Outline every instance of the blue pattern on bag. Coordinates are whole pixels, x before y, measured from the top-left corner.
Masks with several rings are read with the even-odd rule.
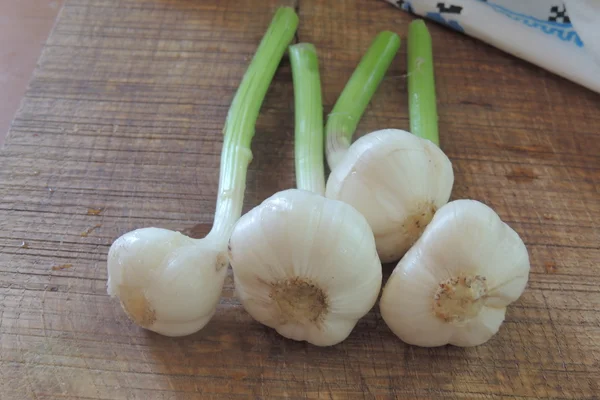
[[[446,20],[440,13],[434,12],[429,12],[424,16],[436,22],[440,23],[449,27],[459,32],[464,33],[464,28],[455,20]]]
[[[522,14],[493,3],[480,0],[482,2],[486,4],[496,11],[514,20],[521,22],[530,27],[535,28],[546,34],[554,36],[563,41],[575,43],[574,44],[579,47],[584,47],[584,43],[573,28],[571,23],[562,23],[558,22],[541,20],[528,15]]]

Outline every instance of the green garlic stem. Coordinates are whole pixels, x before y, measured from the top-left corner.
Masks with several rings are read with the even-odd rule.
[[[297,188],[325,195],[323,148],[323,112],[319,65],[315,46],[306,42],[290,46],[289,51],[293,78],[295,105],[295,167]]]
[[[427,139],[439,146],[438,120],[436,100],[433,61],[431,36],[423,20],[414,20],[409,26],[407,51],[408,55],[408,84],[410,127],[411,133],[422,138]]]
[[[336,166],[349,147],[358,123],[373,95],[377,89],[396,54],[400,46],[400,38],[396,33],[384,31],[378,34],[363,57],[343,90],[327,120],[326,131],[327,151],[327,160],[331,170]]]
[[[285,52],[292,41],[298,25],[298,16],[291,7],[282,7],[277,10],[266,32],[263,37],[235,95],[228,113],[223,131],[224,135],[224,141],[221,156],[219,185],[214,224],[208,235],[222,241],[228,241],[234,225],[241,215],[246,182],[247,168],[253,157],[250,146],[255,130],[256,121],[267,91],[271,83],[277,68]]]

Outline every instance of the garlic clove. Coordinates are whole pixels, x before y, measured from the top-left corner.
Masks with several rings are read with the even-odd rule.
[[[455,346],[464,347],[468,347],[477,346],[483,344],[499,331],[499,329],[505,318],[506,307],[499,308],[485,307],[475,318],[467,322],[465,326],[461,326],[455,329],[447,343]]]
[[[142,327],[167,336],[180,336],[193,333],[205,326],[213,315],[218,303],[227,270],[227,261],[225,253],[219,249],[215,242],[208,239],[192,239],[178,232],[157,228],[144,228],[127,233],[116,240],[110,248],[108,258],[108,293],[114,297],[118,297],[124,310],[133,321]]]
[[[370,310],[377,300],[381,286],[381,276],[374,274],[361,278],[359,273],[347,279],[338,279],[334,282],[326,282],[324,285],[330,294],[330,301],[329,306],[332,314],[350,320],[357,320],[361,318]],[[364,295],[366,307],[356,307],[356,294]],[[348,291],[348,285],[353,285],[354,291]],[[375,265],[380,261],[374,259],[370,264]],[[345,273],[340,270],[340,274]]]
[[[373,236],[364,217],[349,205],[303,190],[291,189],[275,194],[246,214],[238,221],[230,240],[230,257],[237,294],[244,307],[255,320],[277,330],[281,335],[294,340],[304,340],[319,346],[333,345],[343,340],[348,336],[358,320],[370,310],[375,303],[381,287],[381,264],[377,255]]]
[[[277,324],[274,329],[282,336],[297,341],[305,341],[314,345],[324,347],[339,343],[341,337],[348,337],[353,329],[356,323],[351,320],[329,319],[324,321],[321,325],[293,323],[283,324]]]
[[[418,238],[432,218],[436,210],[448,201],[452,189],[454,178],[451,162],[439,147],[429,141],[402,130],[394,129],[384,129],[367,134],[354,142],[338,165],[333,169],[327,182],[326,197],[349,203],[365,216],[375,235],[378,252],[382,262],[398,260]]]
[[[395,334],[408,343],[424,346],[439,345],[448,343],[463,346],[474,346],[489,340],[498,330],[503,321],[506,307],[520,297],[527,283],[530,266],[526,247],[516,232],[503,222],[491,208],[479,202],[471,200],[456,200],[441,207],[420,238],[398,264],[384,288],[380,305],[382,317]],[[423,318],[418,321],[412,312],[413,308]],[[429,329],[438,329],[428,334]],[[438,340],[445,336],[448,340]]]
[[[380,301],[380,310],[382,317],[390,329],[398,336],[410,344],[417,344],[410,339],[418,337],[418,344],[427,347],[438,346],[448,343],[452,334],[451,330],[445,329],[444,321],[432,317],[432,289],[437,285],[438,279],[429,270],[420,265],[418,256],[412,256],[412,248],[405,257],[409,263],[403,268],[396,267],[387,282]]]

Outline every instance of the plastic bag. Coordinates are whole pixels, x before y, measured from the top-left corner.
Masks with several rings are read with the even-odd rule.
[[[479,39],[493,46],[597,92],[600,93],[600,0],[575,0],[561,1],[539,0],[458,0],[445,1],[429,0],[384,0],[399,8],[445,25],[457,31]]]

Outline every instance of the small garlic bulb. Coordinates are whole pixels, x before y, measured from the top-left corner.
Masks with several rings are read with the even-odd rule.
[[[520,297],[527,283],[530,266],[528,253],[524,243],[516,232],[500,219],[490,207],[473,200],[456,200],[441,207],[420,238],[397,265],[384,288],[380,304],[381,315],[386,323],[399,338],[410,344],[429,347],[450,344],[463,347],[483,344],[496,334],[504,320],[506,307]]]
[[[379,294],[382,278],[382,267],[377,255],[373,236],[364,217],[350,206],[306,190],[290,189],[275,194],[243,216],[238,222],[230,239],[230,261],[234,274],[236,292],[247,312],[257,321],[275,329],[284,337],[321,346],[334,345],[344,340],[350,333],[359,319],[373,307]]]
[[[351,205],[365,216],[375,236],[377,248],[381,261],[385,263],[400,259],[421,234],[432,218],[437,209],[447,202],[451,193],[454,177],[451,163],[442,150],[430,141],[418,137],[406,131],[395,129],[386,129],[370,133],[358,139],[352,144],[339,162],[334,166],[327,182],[326,197],[343,201]]]
[[[182,336],[196,332],[206,325],[215,312],[226,275],[228,263],[226,249],[220,249],[218,242],[209,238],[193,239],[175,231],[157,228],[143,228],[126,233],[117,239],[110,248],[107,262],[109,278],[107,285],[108,292],[111,296],[118,297],[125,312],[139,326],[166,336]]]

